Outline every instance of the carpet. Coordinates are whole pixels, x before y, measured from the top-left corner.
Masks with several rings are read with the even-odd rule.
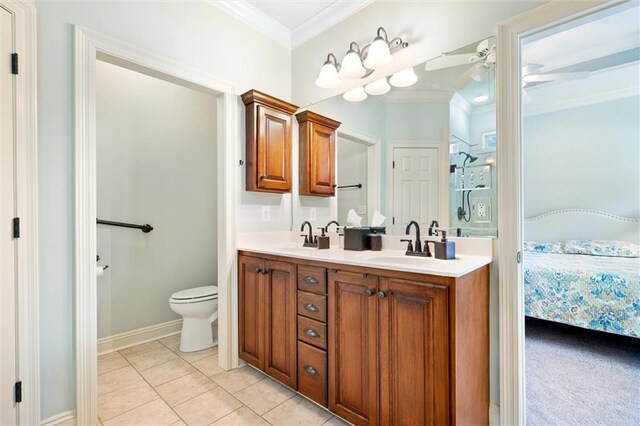
[[[526,318],[526,358],[527,424],[532,426],[553,425],[635,425],[640,425],[640,339],[608,334],[535,319]]]

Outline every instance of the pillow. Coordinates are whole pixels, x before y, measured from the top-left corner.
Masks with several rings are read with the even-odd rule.
[[[563,249],[561,243],[555,242],[544,242],[526,241],[524,244],[524,251],[543,253],[563,253]]]
[[[640,257],[640,246],[629,242],[598,240],[568,240],[563,242],[563,249],[565,254],[579,254],[609,257],[624,257],[631,258]]]

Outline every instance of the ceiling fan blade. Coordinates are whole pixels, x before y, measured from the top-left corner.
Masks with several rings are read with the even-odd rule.
[[[481,62],[469,68],[462,76],[461,76],[455,81],[450,86],[457,90],[461,90],[469,84],[478,71],[478,67],[482,67]]]
[[[533,74],[540,70],[544,66],[540,64],[531,63],[524,65],[522,68],[522,75],[525,76]]]
[[[567,73],[555,73],[537,74],[525,75],[522,80],[528,83],[533,82],[566,81],[584,79],[589,76],[589,72],[571,72]]]
[[[477,55],[473,54],[449,55],[445,54],[441,56],[428,61],[425,65],[425,71],[432,71],[441,69],[454,67],[471,63],[471,58]]]

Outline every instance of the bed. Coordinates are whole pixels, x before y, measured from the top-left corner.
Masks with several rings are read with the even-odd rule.
[[[524,273],[525,315],[532,317],[562,323],[584,328],[640,338],[640,227],[640,219],[619,217],[607,213],[589,210],[557,210],[525,220]]]

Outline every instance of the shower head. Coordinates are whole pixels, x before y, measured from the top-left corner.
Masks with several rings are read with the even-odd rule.
[[[463,151],[459,151],[459,154],[465,156],[465,161],[464,159],[463,165],[466,165],[467,161],[470,163],[471,163],[475,162],[478,158],[478,157],[470,155],[470,154]]]

